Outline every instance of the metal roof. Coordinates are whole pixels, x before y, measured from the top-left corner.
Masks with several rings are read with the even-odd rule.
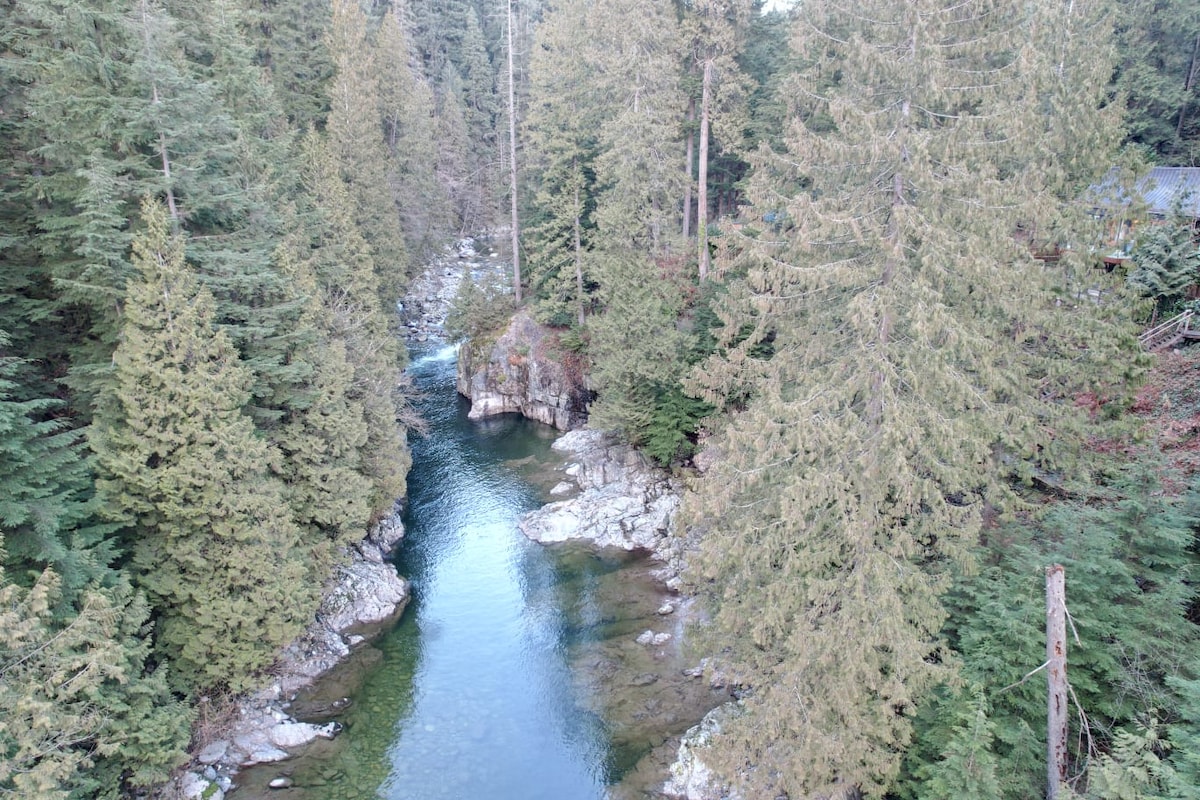
[[[1149,215],[1167,217],[1174,215],[1177,210],[1192,218],[1200,218],[1200,167],[1154,167],[1134,183],[1133,191],[1139,205],[1144,204]],[[1110,171],[1100,183],[1090,186],[1085,197],[1098,206],[1131,205],[1131,198],[1118,183],[1118,173],[1115,169]]]

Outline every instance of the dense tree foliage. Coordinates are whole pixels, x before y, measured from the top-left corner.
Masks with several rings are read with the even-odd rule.
[[[958,573],[967,569],[986,514],[1015,507],[1010,480],[1024,469],[1057,467],[1070,449],[1073,407],[1059,399],[1085,387],[1060,372],[1060,358],[1076,361],[1091,381],[1119,386],[1125,370],[1104,358],[1133,343],[1127,329],[1106,323],[1109,312],[1074,303],[1068,316],[1055,298],[1069,296],[1073,264],[1048,269],[1012,237],[1019,221],[1054,216],[1060,226],[1071,224],[1063,203],[1104,168],[1116,131],[1105,110],[1103,49],[1079,45],[1082,34],[1103,32],[1101,9],[1077,2],[1067,16],[1053,4],[933,2],[805,5],[792,34],[799,68],[789,87],[794,116],[780,153],[762,153],[751,196],[767,208],[782,204],[787,214],[780,233],[746,241],[720,308],[719,350],[695,372],[691,384],[708,401],[731,407],[713,446],[721,453],[692,498],[693,520],[707,535],[695,578],[714,602],[714,640],[727,646],[726,667],[755,690],[745,701],[752,713],[726,731],[722,766],[757,795],[881,797],[892,789],[913,734],[912,717],[936,686],[953,679],[953,660],[940,634],[948,615],[941,598]],[[1098,145],[1089,155],[1074,151],[1083,136]],[[965,707],[957,719],[968,727],[977,708]]]
[[[748,714],[724,733],[719,769],[749,794],[1021,797],[1037,793],[1039,709],[1032,683],[1010,686],[1037,664],[1037,579],[1042,561],[1064,561],[1085,596],[1071,602],[1083,643],[1072,662],[1095,748],[1073,756],[1091,775],[1073,788],[1096,797],[1192,796],[1200,778],[1200,664],[1194,656],[1193,511],[1178,479],[1080,461],[1082,396],[1115,413],[1138,370],[1119,286],[1086,303],[1105,278],[1078,261],[1036,263],[1011,234],[1030,225],[1063,243],[1088,241],[1072,199],[1113,158],[1123,104],[1126,139],[1167,164],[1195,164],[1200,138],[1200,15],[1188,0],[1088,1],[808,2],[768,14],[757,0],[523,0],[504,12],[485,0],[213,0],[6,0],[0,17],[0,623],[0,790],[34,798],[112,796],[160,780],[180,758],[189,698],[211,687],[250,688],[312,612],[320,589],[349,544],[405,493],[408,413],[392,311],[417,262],[451,234],[495,227],[508,193],[507,111],[496,88],[512,54],[526,284],[533,310],[590,364],[594,425],[613,428],[665,464],[687,464],[703,421],[715,459],[688,502],[706,543],[691,576],[714,604],[710,643],[745,689]],[[1184,297],[1197,267],[1186,227],[1146,233],[1128,281],[1164,307]],[[466,284],[454,323],[467,335],[496,327],[514,303],[501,288]],[[1064,476],[1083,487],[1069,506],[1030,514],[1029,493]]]
[[[311,617],[318,594],[346,547],[403,495],[408,465],[400,348],[391,331],[394,306],[411,270],[410,252],[427,249],[457,222],[437,195],[433,82],[410,45],[412,24],[402,5],[351,5],[123,0],[93,4],[45,0],[3,3],[3,143],[0,147],[0,331],[0,473],[6,486],[0,514],[3,611],[0,790],[31,798],[110,796],[163,779],[180,758],[190,716],[183,699],[208,689],[256,686],[282,644]]]

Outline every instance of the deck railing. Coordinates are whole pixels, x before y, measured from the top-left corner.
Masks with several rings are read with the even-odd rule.
[[[1146,331],[1139,336],[1139,341],[1145,350],[1152,351],[1174,344],[1185,338],[1190,331],[1191,322],[1194,316],[1194,310],[1188,310]]]

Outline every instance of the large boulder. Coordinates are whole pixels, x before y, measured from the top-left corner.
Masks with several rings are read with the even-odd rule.
[[[533,540],[547,544],[575,539],[587,540],[598,546],[645,550],[658,553],[665,545],[679,505],[679,491],[666,474],[651,463],[645,456],[602,431],[576,430],[563,435],[553,445],[554,449],[569,454],[570,461],[564,472],[581,491],[576,497],[551,503],[524,516],[519,522],[520,529]]]
[[[533,320],[525,310],[515,315],[508,326],[494,342],[469,341],[459,349],[457,391],[471,400],[470,419],[478,419],[505,413],[517,413],[565,431],[581,427],[587,420],[587,404],[591,396],[581,370],[569,354],[558,350],[555,332]]]
[[[682,738],[676,760],[670,767],[670,777],[663,787],[662,793],[675,800],[739,800],[739,795],[728,787],[712,770],[704,760],[714,743],[714,738],[718,736],[725,721],[742,713],[742,708],[736,703],[727,703],[714,709],[705,716],[699,724],[688,730]]]

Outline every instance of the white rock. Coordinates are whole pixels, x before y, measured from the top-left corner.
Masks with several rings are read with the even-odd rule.
[[[660,633],[654,635],[652,639],[652,645],[657,646],[664,644],[672,639],[672,634],[668,633]]]
[[[674,613],[675,609],[674,605],[670,603],[665,603],[659,607],[656,613],[659,615],[665,616]]]
[[[682,739],[675,762],[670,767],[671,778],[664,784],[662,791],[666,796],[680,800],[741,800],[739,795],[727,787],[712,771],[703,760],[703,756],[713,745],[715,736],[719,735],[724,721],[743,712],[736,703],[727,703],[709,712],[699,724],[688,730]]]
[[[640,645],[650,645],[654,642],[655,635],[652,630],[645,631],[636,638],[636,643]]]
[[[192,772],[185,772],[179,782],[179,793],[186,800],[191,800],[202,797],[204,793],[211,786],[211,782],[205,779],[199,774]]]
[[[198,763],[209,765],[214,764],[221,760],[225,755],[229,747],[229,742],[224,740],[218,740],[210,743],[203,748],[197,756]]]
[[[268,787],[272,789],[282,789],[289,788],[294,784],[291,778],[285,776],[281,776],[271,780],[268,784]]]
[[[578,497],[551,503],[524,516],[518,526],[531,539],[545,543],[581,538],[602,547],[658,552],[668,538],[679,504],[679,492],[667,475],[630,447],[618,443],[601,430],[575,430],[562,435],[553,445],[554,449],[574,457],[564,471],[584,489]]]

